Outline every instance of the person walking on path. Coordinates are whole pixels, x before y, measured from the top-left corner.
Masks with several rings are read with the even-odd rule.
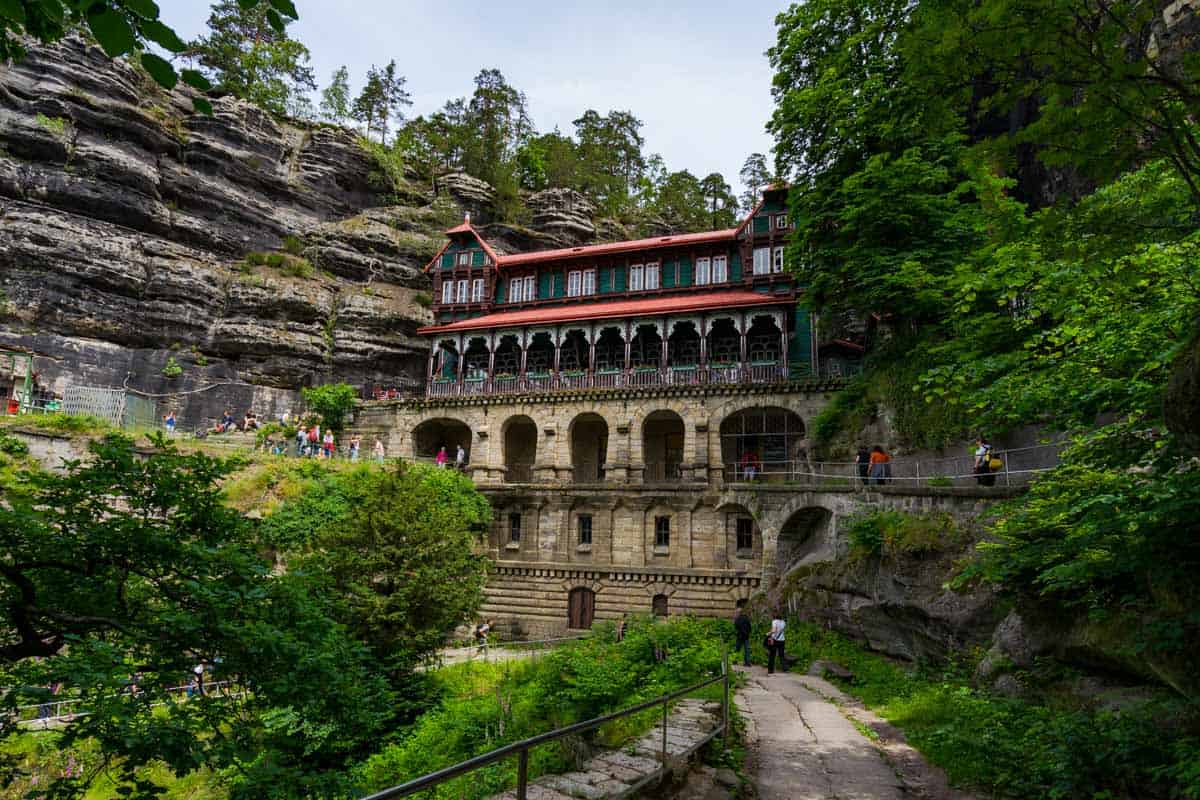
[[[384,462],[386,455],[385,447],[380,439],[376,437],[373,448],[373,454],[376,461],[381,464]]]
[[[492,628],[491,620],[485,620],[476,627],[475,632],[476,643],[478,644],[477,654],[482,654],[486,657],[488,653],[488,635]]]
[[[445,446],[442,446],[436,456],[435,462],[438,468],[444,468],[448,460],[448,455]]]
[[[858,449],[854,462],[859,479],[863,486],[868,485],[871,453],[865,445],[861,445]]]
[[[996,483],[992,468],[991,463],[993,457],[992,452],[992,445],[982,437],[976,439],[976,449],[974,453],[974,473],[976,477],[977,484],[983,486],[992,486]]]
[[[786,624],[782,617],[783,613],[779,611],[771,623],[771,628],[766,641],[768,652],[768,674],[773,674],[775,670],[776,658],[778,657],[780,669],[786,671],[785,656],[785,630]]]
[[[356,434],[357,435],[352,436],[349,443],[349,454],[351,462],[357,462],[359,458],[359,454],[361,442],[360,436]]]
[[[871,483],[875,485],[883,485],[891,478],[890,457],[879,445],[872,448],[869,460],[870,466],[870,475]]]
[[[737,615],[734,621],[735,637],[734,656],[740,650],[742,651],[744,666],[750,667],[750,640],[752,625],[744,606],[739,607]]]
[[[460,443],[456,448],[455,463],[455,469],[461,472],[464,469],[466,461],[466,452]]]

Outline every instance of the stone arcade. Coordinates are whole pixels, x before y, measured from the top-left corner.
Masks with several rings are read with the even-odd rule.
[[[806,525],[801,540],[832,523],[828,512],[810,510],[780,521],[727,491],[744,482],[746,465],[757,466],[760,485],[800,480],[808,467],[805,431],[837,385],[837,377],[819,376],[811,320],[796,300],[799,289],[782,267],[785,236],[790,231],[784,187],[772,187],[752,214],[735,229],[513,255],[499,253],[468,222],[447,232],[448,242],[426,268],[432,279],[435,323],[418,331],[431,342],[425,398],[366,404],[359,427],[386,432],[389,455],[429,460],[444,446],[452,458],[459,445],[467,452],[468,471],[491,501],[495,516],[487,547],[496,562],[483,613],[514,635],[549,637],[633,612],[726,615],[774,574],[780,532]]]

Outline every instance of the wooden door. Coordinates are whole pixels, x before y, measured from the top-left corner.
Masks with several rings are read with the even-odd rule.
[[[594,592],[587,588],[582,587],[571,590],[569,597],[569,627],[573,629],[590,629],[594,618],[594,607],[595,601]]]

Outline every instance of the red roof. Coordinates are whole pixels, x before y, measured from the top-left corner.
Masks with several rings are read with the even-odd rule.
[[[502,256],[498,259],[498,263],[504,267],[558,260],[568,258],[608,255],[640,250],[664,248],[682,245],[727,241],[734,239],[736,231],[732,229],[699,233],[674,235],[611,243],[515,254]]]
[[[605,302],[571,302],[564,304],[506,311],[442,325],[429,326],[418,329],[418,334],[431,334],[471,330],[528,326],[596,319],[604,319],[698,312],[726,308],[791,304],[795,302],[792,296],[771,295],[747,290],[725,290],[680,295],[676,294],[633,300],[617,300]]]
[[[499,262],[499,256],[489,245],[482,236],[473,227],[470,223],[465,221],[460,225],[445,231],[445,235],[449,237],[455,234],[468,233],[474,236],[487,255],[495,262]],[[432,259],[427,263],[423,269],[426,273],[439,260],[451,244],[449,238],[447,241]]]

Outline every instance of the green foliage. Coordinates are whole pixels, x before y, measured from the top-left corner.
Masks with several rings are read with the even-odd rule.
[[[851,545],[851,552],[861,556],[878,556],[893,557],[906,554],[920,554],[954,549],[965,543],[964,533],[950,514],[936,511],[913,513],[898,511],[872,511],[857,514],[847,519],[847,535]]]
[[[303,388],[301,393],[309,409],[320,416],[325,426],[339,432],[343,429],[346,415],[352,410],[357,399],[357,392],[353,386],[342,383]]]
[[[181,48],[187,56],[196,60],[210,73],[218,87],[252,103],[273,114],[283,116],[297,98],[316,88],[312,70],[307,65],[310,55],[306,46],[288,36],[287,27],[298,18],[290,0],[272,0],[262,3],[237,0],[218,0],[213,6],[208,21],[209,33]]]
[[[42,113],[38,113],[35,118],[36,123],[41,127],[57,136],[64,136],[68,122],[65,118],[57,117],[49,117]]]
[[[437,677],[444,693],[440,707],[426,714],[394,744],[366,762],[357,772],[360,793],[375,791],[469,758],[513,741],[617,710],[720,674],[721,642],[731,638],[730,623],[711,620],[673,619],[666,623],[643,617],[629,622],[623,642],[616,643],[612,625],[597,624],[590,638],[561,646],[537,660],[499,664],[467,664],[440,670]],[[437,798],[483,798],[512,787],[516,779],[513,759],[440,787]],[[570,741],[534,749],[531,754],[531,777],[550,771],[567,771],[575,765]],[[588,743],[615,746],[650,727],[658,717],[657,711],[643,717],[619,721],[587,736]]]
[[[173,355],[167,357],[168,358],[161,372],[164,377],[171,379],[178,377],[183,373],[183,368],[177,361]]]
[[[24,456],[28,454],[29,448],[24,442],[8,433],[0,431],[0,453],[12,456]]]
[[[797,659],[796,670],[805,671],[814,659],[830,659],[850,669],[856,677],[846,689],[905,732],[905,737],[933,763],[945,769],[952,784],[977,788],[996,798],[1062,798],[1143,796],[1200,798],[1200,787],[1194,766],[1200,758],[1194,708],[1156,700],[1118,714],[1066,705],[1043,705],[994,696],[971,687],[959,668],[906,670],[832,632],[798,621],[789,621],[786,648],[790,657]]]
[[[110,761],[109,774],[123,793],[136,786],[145,797],[155,792],[138,775],[150,763],[161,763],[180,776],[204,765],[228,772],[233,798],[321,794],[338,786],[346,759],[373,748],[375,738],[394,717],[394,696],[362,647],[334,619],[339,604],[324,577],[300,572],[276,573],[260,556],[247,522],[223,505],[215,483],[234,466],[199,454],[182,455],[160,437],[153,455],[140,458],[129,439],[114,435],[92,444],[89,462],[71,464],[64,474],[32,474],[30,497],[12,496],[0,510],[1,591],[4,635],[0,641],[8,707],[46,700],[46,684],[62,682],[87,712],[65,727],[61,744],[68,749],[91,741]],[[184,682],[197,660],[211,664],[214,679],[233,688],[185,700],[167,690]],[[61,779],[47,789],[62,797],[80,797],[96,774]],[[135,680],[139,693],[124,691]],[[241,691],[236,702],[226,691]]]
[[[62,38],[69,31],[86,28],[110,59],[125,55],[137,55],[141,66],[163,89],[173,89],[179,80],[202,92],[211,88],[206,78],[195,70],[185,69],[177,73],[171,63],[146,49],[154,44],[171,54],[181,54],[188,47],[174,31],[160,20],[158,5],[150,0],[104,0],[92,3],[75,3],[62,0],[7,0],[0,4],[0,62],[22,57],[26,52],[22,37],[28,36],[43,43],[52,43]],[[284,20],[293,21],[298,16],[292,0],[263,0],[262,6],[272,25],[284,28]],[[202,97],[195,97],[192,103],[198,112],[212,114],[211,104]],[[248,8],[260,7],[257,0],[244,0]]]

